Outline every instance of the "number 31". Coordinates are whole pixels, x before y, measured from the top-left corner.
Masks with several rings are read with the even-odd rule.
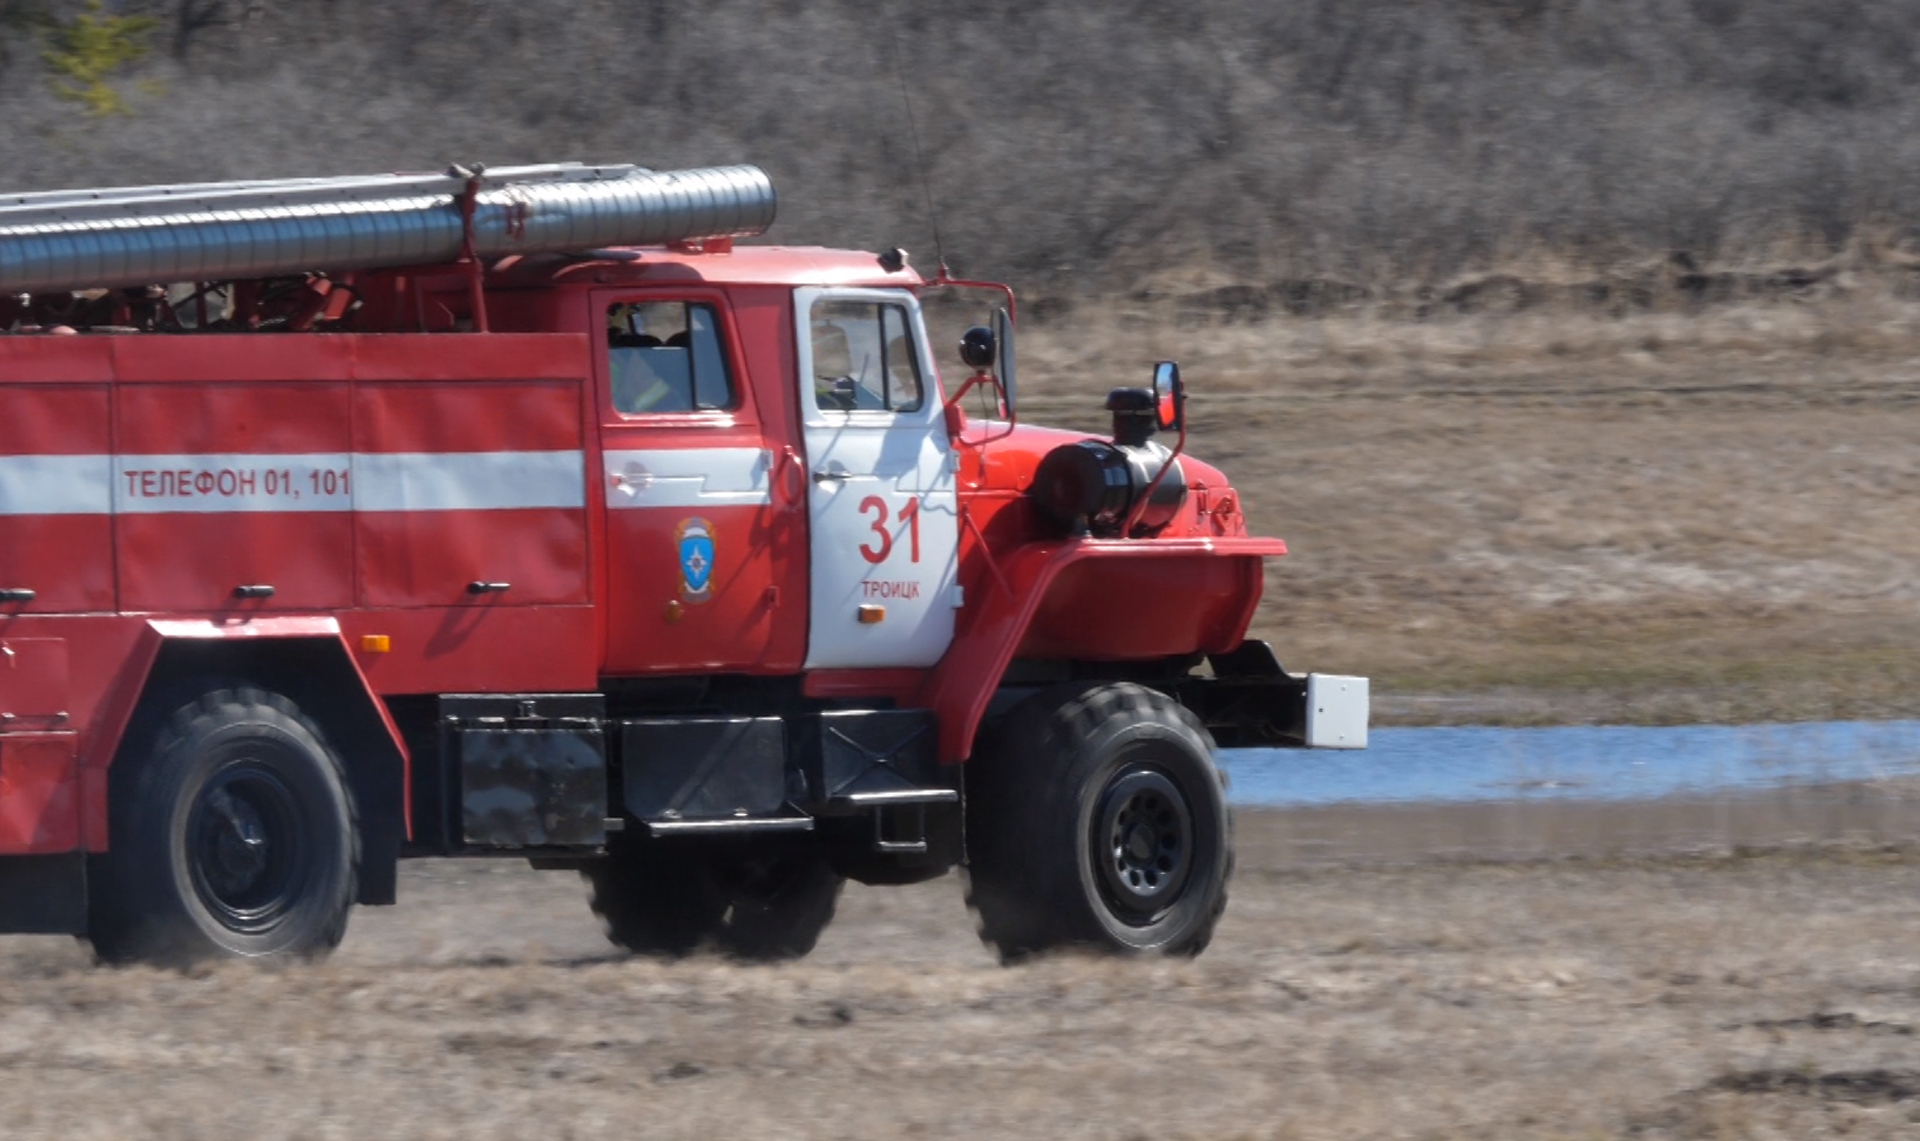
[[[860,504],[858,510],[864,516],[871,511],[876,515],[870,525],[878,540],[878,550],[864,542],[859,549],[861,556],[872,565],[884,562],[891,554],[893,538],[886,526],[889,514],[886,502],[880,496],[867,496]],[[900,516],[907,522],[910,544],[910,561],[917,564],[921,559],[918,499],[911,498],[901,507]]]

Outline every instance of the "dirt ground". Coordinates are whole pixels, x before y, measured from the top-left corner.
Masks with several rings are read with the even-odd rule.
[[[1255,526],[1288,539],[1293,553],[1271,566],[1258,628],[1290,667],[1372,675],[1383,722],[1672,722],[1911,716],[1920,711],[1920,448],[1920,307],[1885,287],[1672,312],[1499,311],[1496,281],[1487,312],[1450,312],[1421,320],[1371,311],[1247,322],[1147,306],[1132,314],[1089,306],[1021,333],[1021,393],[1028,419],[1099,429],[1099,400],[1110,385],[1144,383],[1155,357],[1178,357],[1192,392],[1192,451],[1222,467],[1244,493]]]
[[[345,946],[329,963],[272,973],[233,965],[194,975],[93,968],[80,945],[61,939],[0,938],[0,1135],[22,1138],[720,1138],[1667,1138],[1909,1137],[1920,1127],[1920,849],[1897,840],[1919,834],[1920,807],[1856,827],[1848,791],[1791,810],[1719,808],[1720,832],[1818,841],[1766,852],[1710,841],[1694,855],[1633,856],[1640,840],[1670,844],[1704,817],[1666,817],[1669,831],[1572,860],[1406,859],[1405,836],[1437,837],[1463,825],[1418,816],[1239,814],[1241,862],[1216,944],[1197,961],[1117,961],[1071,957],[1003,969],[978,945],[954,879],[903,889],[850,888],[816,955],[799,964],[761,969],[705,959],[663,964],[614,956],[601,939],[574,876],[499,862],[430,862],[405,868],[402,907],[357,912]],[[1562,807],[1524,827],[1544,840],[1607,832],[1606,820]],[[1339,834],[1355,846],[1333,861],[1303,857],[1303,843]],[[1367,836],[1401,837],[1366,858]]]

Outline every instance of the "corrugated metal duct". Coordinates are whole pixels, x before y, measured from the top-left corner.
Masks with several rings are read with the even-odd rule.
[[[451,263],[461,256],[464,239],[460,205],[468,180],[451,173],[191,184],[0,195],[0,292],[15,293],[255,278],[286,274]],[[481,178],[474,220],[475,247],[482,258],[762,234],[774,220],[777,197],[766,173],[751,164],[660,173],[635,167],[554,164],[487,171]]]

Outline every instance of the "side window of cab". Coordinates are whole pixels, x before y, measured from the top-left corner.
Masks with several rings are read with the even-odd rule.
[[[737,388],[722,343],[719,322],[713,305],[699,302],[651,301],[612,304],[608,309],[606,335],[612,398],[615,411],[626,416],[730,410],[738,406]]]
[[[922,409],[924,385],[906,306],[895,303],[864,300],[823,298],[813,304],[810,315],[813,385],[817,408],[827,411],[866,411],[911,412]]]

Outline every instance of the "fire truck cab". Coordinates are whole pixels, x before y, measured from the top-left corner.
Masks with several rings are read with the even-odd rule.
[[[830,918],[843,881],[909,883],[963,867],[984,938],[1008,960],[1063,945],[1188,954],[1204,948],[1226,899],[1231,832],[1212,750],[1224,745],[1365,746],[1366,679],[1291,675],[1247,631],[1277,539],[1252,538],[1226,476],[1184,452],[1184,389],[1173,365],[1110,397],[1112,440],[1018,423],[1010,299],[962,342],[964,379],[944,383],[920,303],[930,288],[898,255],[734,244],[771,221],[772,190],[754,168],[726,168],[727,214],[705,173],[554,167],[493,176],[456,169],[440,183],[245,183],[0,198],[0,697],[0,931],[85,934],[107,962],[315,955],[338,944],[353,903],[394,903],[405,856],[508,856],[582,873],[613,941],[640,953],[782,958],[806,953]],[[583,196],[636,194],[609,232],[582,233]],[[231,238],[236,200],[258,236]]]

